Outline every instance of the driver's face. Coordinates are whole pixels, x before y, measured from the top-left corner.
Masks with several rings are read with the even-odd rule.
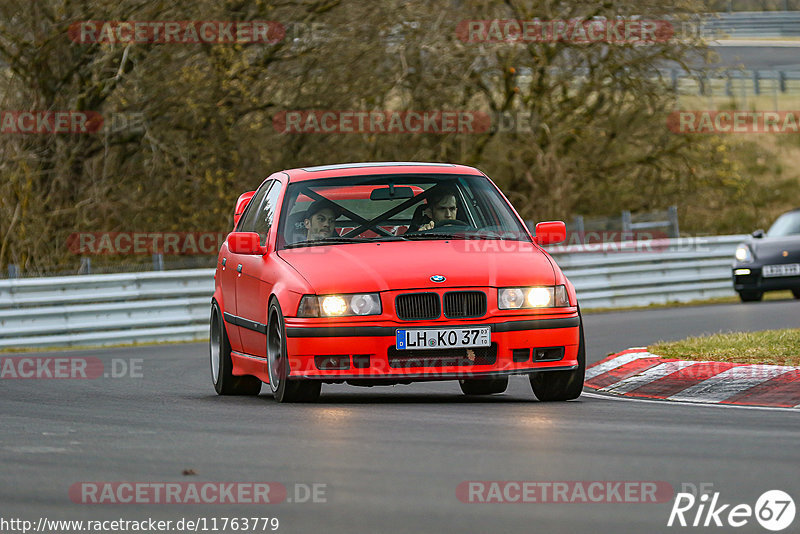
[[[457,216],[457,206],[455,197],[451,195],[452,196],[447,196],[439,200],[438,204],[435,205],[427,210],[431,219],[437,222],[443,220],[454,220]]]
[[[308,231],[307,238],[308,240],[325,238],[334,236],[335,226],[335,215],[332,209],[326,208],[317,212],[309,219],[304,219],[304,226]]]

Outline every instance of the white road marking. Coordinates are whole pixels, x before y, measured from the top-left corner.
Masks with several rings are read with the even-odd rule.
[[[745,365],[731,368],[691,386],[667,399],[672,400],[690,402],[720,402],[796,368],[791,367],[768,365]]]
[[[698,362],[686,361],[675,361],[673,362],[666,362],[645,370],[638,374],[632,376],[600,389],[599,391],[621,394],[627,393],[642,386],[694,364]]]
[[[680,401],[660,400],[631,397],[620,397],[593,393],[584,391],[581,396],[604,400],[643,403],[668,404],[675,405],[697,407],[728,408],[768,411],[775,411],[792,412],[796,410],[800,413],[800,404],[793,408],[783,407],[769,407],[725,404],[699,403],[689,403]]]
[[[623,354],[615,358],[590,368],[586,370],[585,380],[588,380],[614,369],[618,368],[634,360],[654,356],[648,352],[644,351],[643,352],[639,352]]]

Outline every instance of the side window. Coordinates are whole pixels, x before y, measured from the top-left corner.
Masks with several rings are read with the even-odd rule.
[[[262,185],[260,189],[256,193],[248,204],[245,212],[242,216],[237,227],[237,231],[242,232],[256,232],[255,225],[256,218],[263,200],[272,186],[275,182],[274,180],[270,180]]]
[[[275,210],[278,199],[281,192],[281,185],[279,181],[274,181],[263,202],[256,213],[253,231],[257,232],[260,236],[260,243],[262,246],[266,244],[267,237],[272,226],[274,219]]]

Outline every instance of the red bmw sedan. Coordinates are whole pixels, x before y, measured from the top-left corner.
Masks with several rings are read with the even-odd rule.
[[[256,191],[242,194],[234,210],[234,230],[219,250],[210,320],[210,353],[212,382],[219,395],[257,395],[266,382],[278,402],[309,402],[319,398],[322,383],[345,383],[356,386],[390,385],[433,380],[457,380],[466,395],[485,395],[505,392],[510,374],[528,374],[534,395],[541,401],[561,401],[580,397],[585,369],[585,348],[581,316],[574,288],[541,245],[564,241],[566,233],[564,222],[540,222],[533,237],[507,199],[489,178],[476,168],[451,164],[395,162],[389,163],[357,163],[293,169],[272,174]]]

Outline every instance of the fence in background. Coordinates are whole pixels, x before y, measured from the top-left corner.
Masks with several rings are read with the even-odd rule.
[[[207,338],[211,294],[213,290],[213,269],[189,270],[118,274],[72,276],[49,278],[0,280],[0,348],[102,345],[139,342],[195,340]],[[632,306],[734,295],[730,270],[734,249],[745,235],[664,240],[551,247],[551,253],[576,287],[582,308]]]

